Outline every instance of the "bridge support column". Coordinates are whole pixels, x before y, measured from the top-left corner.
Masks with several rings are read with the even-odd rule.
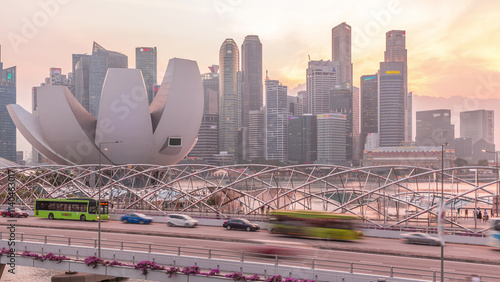
[[[2,276],[6,265],[4,264],[0,264],[0,280]]]
[[[51,281],[52,282],[91,282],[106,281],[114,279],[117,277],[101,275],[87,273],[83,273],[68,271],[63,273],[62,273],[52,276]]]

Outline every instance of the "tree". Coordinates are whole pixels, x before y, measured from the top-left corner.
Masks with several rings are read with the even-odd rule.
[[[479,159],[477,165],[480,166],[488,166],[489,164],[488,160],[484,159],[481,159],[480,161]]]
[[[461,167],[469,165],[467,164],[469,163],[465,160],[461,158],[456,158],[453,162],[456,167]]]

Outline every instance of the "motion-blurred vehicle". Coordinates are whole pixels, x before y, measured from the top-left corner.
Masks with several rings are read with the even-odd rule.
[[[223,227],[227,229],[228,230],[236,229],[250,231],[255,231],[260,230],[260,226],[257,224],[255,224],[246,219],[240,218],[236,218],[234,219],[230,219],[230,220],[223,223]]]
[[[252,245],[246,248],[246,252],[248,252],[250,256],[254,256],[268,258],[274,258],[277,256],[284,256],[291,257],[295,256],[300,253],[303,252],[303,248],[308,248],[310,251],[311,246],[303,243],[286,241],[279,241],[259,240],[255,240],[257,244]]]
[[[487,233],[488,240],[487,241],[488,245],[498,248],[500,248],[500,218],[490,218],[489,221],[490,227]]]
[[[356,216],[330,213],[321,211],[299,210],[278,210],[272,212],[270,221],[271,225],[271,233],[291,236],[339,240],[347,241],[361,239],[363,235],[361,231],[356,230],[356,224],[360,219]]]
[[[124,215],[123,215],[120,220],[124,223],[131,223],[146,224],[151,224],[149,223],[153,222],[153,218],[141,213],[129,213]]]
[[[422,244],[434,246],[440,246],[441,242],[439,238],[435,237],[432,236],[426,233],[419,233],[413,232],[415,233],[405,233],[401,235],[401,238],[410,244]]]
[[[2,217],[17,217],[15,218],[24,217],[26,218],[30,215],[26,212],[21,210],[22,209],[9,207],[5,210],[0,211]]]
[[[172,214],[167,216],[166,221],[167,225],[171,227],[176,226],[185,227],[189,227],[193,228],[197,226],[198,225],[198,221],[187,215],[179,214]]]

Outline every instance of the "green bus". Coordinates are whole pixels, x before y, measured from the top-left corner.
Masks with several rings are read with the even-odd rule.
[[[302,237],[307,237],[327,239],[342,240],[348,241],[362,238],[362,232],[355,229],[356,222],[360,219],[356,216],[319,211],[303,210],[276,210],[271,213],[270,224],[271,222],[271,233]]]
[[[85,221],[89,220],[93,221],[98,220],[99,215],[97,209],[96,209],[98,201],[92,198],[69,198],[65,199],[35,199],[35,205],[34,216],[52,219],[69,219]],[[109,219],[108,201],[101,201],[100,205],[101,209],[101,219]]]

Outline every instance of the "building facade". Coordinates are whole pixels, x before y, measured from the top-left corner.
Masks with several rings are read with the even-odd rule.
[[[288,114],[287,91],[287,86],[281,85],[278,80],[274,80],[266,79],[265,83],[266,91],[266,160],[278,160],[284,163],[288,161]]]
[[[365,149],[366,140],[368,133],[378,133],[378,79],[377,74],[373,75],[365,75],[361,76],[360,83],[360,141],[362,150]]]
[[[380,65],[380,69],[378,77],[378,124],[380,143],[380,147],[390,147],[403,145],[405,141],[406,132],[406,115],[405,106],[406,94],[404,91],[403,62],[382,62]]]
[[[404,93],[405,96],[404,107],[406,113],[405,116],[406,119],[405,124],[406,128],[405,133],[405,142],[408,142],[412,140],[412,93],[409,93],[408,88],[407,54],[406,43],[406,31],[402,30],[391,30],[386,33],[386,50],[384,53],[384,62],[402,62],[402,70]]]
[[[454,148],[455,135],[454,126],[451,122],[451,110],[443,109],[437,109],[439,110],[420,111],[416,113],[416,146],[440,146],[443,144],[448,143],[449,148]]]
[[[90,113],[89,94],[90,73],[91,59],[91,55],[85,55],[73,54],[73,61],[74,63],[73,68],[74,80],[73,78],[74,86],[74,96],[85,109]]]
[[[259,110],[263,105],[263,94],[262,71],[262,44],[257,35],[247,35],[245,38],[241,48],[241,70],[242,74],[241,105],[241,127],[248,127],[249,111]]]
[[[353,67],[351,59],[351,28],[347,23],[343,22],[332,29],[332,61],[336,61],[340,63],[339,69],[340,85],[352,87],[353,83]]]
[[[266,128],[266,108],[264,107],[259,110],[249,112],[248,138],[249,139],[248,143],[249,145],[248,156],[249,160],[265,160]]]
[[[441,147],[419,146],[412,146],[410,147],[382,147],[364,151],[363,162],[363,166],[397,165],[403,165],[421,167],[432,169],[436,169],[441,167],[441,153],[442,155]],[[455,159],[455,154],[453,149],[447,148],[444,152],[444,168],[454,167],[453,162]]]
[[[90,67],[89,84],[89,111],[91,115],[97,118],[99,111],[99,104],[102,90],[107,72],[108,68],[128,68],[128,58],[127,56],[117,52],[107,50],[94,41]]]
[[[341,87],[340,85],[336,85],[331,91],[330,102],[330,108],[332,113],[338,113],[342,114],[346,116],[346,130],[345,134],[346,138],[346,158],[347,162],[351,163],[353,159],[353,144],[354,146],[353,137],[354,128],[353,119],[354,115],[353,106],[353,98],[352,87]]]
[[[1,56],[1,45],[0,47],[0,157],[15,162],[16,160],[16,144],[17,140],[16,135],[16,128],[7,110],[6,106],[10,104],[16,104],[17,88],[17,70],[15,66],[4,69]]]
[[[218,114],[208,114],[204,113],[202,119],[202,120],[198,134],[198,139],[195,145],[188,155],[188,158],[194,158],[198,160],[202,163],[213,165],[217,165],[218,163],[215,156],[219,153],[218,144]]]
[[[346,128],[347,119],[346,115],[335,113],[331,113],[327,114],[317,115],[317,159],[316,163],[325,164],[346,165]]]
[[[471,138],[473,144],[482,139],[491,144],[494,144],[494,110],[475,110],[473,111],[466,111],[460,113],[460,137]]]
[[[338,70],[340,69],[340,62],[336,61],[309,61],[306,73],[306,84],[308,113],[312,113],[314,115],[322,114],[330,112],[330,93],[335,85],[340,85],[340,78]]]
[[[289,161],[297,163],[314,163],[317,158],[317,117],[309,114],[299,116],[289,117],[289,132],[288,143]]]
[[[150,105],[154,97],[154,87],[157,83],[157,47],[136,47],[136,69],[140,69],[142,73],[148,95],[148,101]]]
[[[237,45],[234,40],[229,38],[224,41],[219,52],[219,115],[219,151],[228,153],[224,155],[234,158],[238,155],[239,148],[238,143],[239,115],[239,97],[238,84],[239,62],[239,50]],[[236,162],[235,158],[232,163]]]

